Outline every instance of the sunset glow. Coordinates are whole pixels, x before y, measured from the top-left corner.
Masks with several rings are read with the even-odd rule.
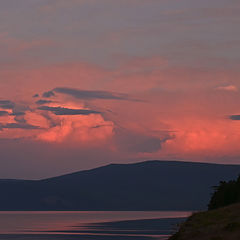
[[[180,5],[178,0],[165,1],[143,0],[114,1],[104,0],[83,1],[79,0],[69,1],[48,0],[35,1],[23,0],[21,5],[15,0],[13,5],[6,1],[0,2],[0,12],[4,19],[0,24],[0,148],[1,153],[5,158],[1,172],[6,177],[13,177],[9,166],[19,164],[19,170],[14,173],[19,178],[25,173],[32,178],[44,175],[46,166],[50,166],[48,174],[60,174],[66,170],[88,168],[111,162],[128,162],[133,160],[154,159],[180,160],[225,163],[240,163],[240,91],[239,43],[240,35],[239,26],[240,18],[239,14],[240,6],[238,1],[230,0],[197,1],[183,0]],[[24,159],[19,157],[23,151],[28,153]],[[67,154],[71,154],[71,160],[66,159]],[[24,169],[24,165],[29,165],[29,169]],[[89,19],[88,14],[94,17]]]

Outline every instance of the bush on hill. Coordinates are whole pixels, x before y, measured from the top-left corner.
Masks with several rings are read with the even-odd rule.
[[[215,192],[213,194],[209,204],[208,207],[209,210],[218,208],[226,206],[231,204],[240,202],[240,175],[237,180],[234,180],[227,182],[224,181],[220,182],[219,186],[215,187],[214,186]]]

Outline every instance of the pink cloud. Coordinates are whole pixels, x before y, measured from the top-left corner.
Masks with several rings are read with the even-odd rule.
[[[215,89],[220,90],[230,91],[237,92],[238,90],[238,88],[234,85],[229,85],[225,86],[220,86]]]
[[[219,70],[204,71],[200,69],[173,67],[160,57],[146,58],[141,57],[127,60],[114,69],[109,69],[86,63],[76,63],[28,68],[0,69],[0,78],[9,79],[8,85],[0,84],[5,90],[6,96],[13,96],[16,101],[29,106],[31,110],[27,111],[25,118],[29,124],[39,126],[43,129],[37,130],[9,129],[2,132],[2,136],[21,137],[31,137],[39,141],[45,141],[59,144],[66,142],[74,146],[96,146],[100,144],[103,149],[117,152],[121,149],[119,143],[126,149],[120,153],[121,156],[142,158],[161,157],[169,158],[175,156],[194,159],[203,156],[213,155],[218,156],[227,154],[232,155],[239,154],[239,141],[238,124],[225,119],[227,115],[234,114],[238,111],[240,98],[234,92],[233,84],[237,84],[239,73],[232,70],[227,71]],[[76,98],[58,93],[50,100],[54,101],[48,106],[90,109],[95,109],[103,113],[86,116],[57,116],[49,113],[49,119],[41,115],[34,103],[33,95],[37,93],[41,94],[57,87],[67,87],[85,90],[100,90],[125,93],[143,101],[121,101],[101,99],[88,100]],[[148,152],[130,153],[122,142],[127,142],[129,137],[142,136],[139,146],[144,142],[153,142],[160,147]],[[131,135],[118,136],[120,128],[127,129]],[[224,86],[224,91],[214,91],[215,85]],[[12,90],[19,84],[18,95]],[[134,145],[131,149],[138,149]]]

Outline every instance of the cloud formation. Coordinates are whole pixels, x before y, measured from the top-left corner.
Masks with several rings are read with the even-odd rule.
[[[13,109],[15,105],[16,104],[9,100],[0,100],[0,107],[4,109]]]
[[[44,92],[42,95],[42,97],[47,98],[49,98],[55,96],[54,92],[52,91],[46,91],[48,92]]]
[[[18,123],[23,124],[27,124],[27,122],[25,118],[24,119],[24,115],[19,115],[15,116],[14,120]]]
[[[169,133],[164,133],[163,136],[159,136],[159,137],[151,135],[146,133],[138,132],[127,129],[125,129],[117,127],[114,132],[115,132],[115,136],[114,137],[116,144],[119,148],[121,150],[131,153],[153,153],[157,152],[162,149],[162,144],[167,140],[172,138]]]
[[[51,100],[47,100],[41,99],[35,102],[37,105],[42,105],[50,103],[52,103],[52,101]]]
[[[19,111],[21,112],[14,112],[9,115],[16,116],[21,116],[25,115],[25,112]]]
[[[72,109],[61,107],[52,107],[46,106],[42,106],[38,108],[39,110],[48,111],[49,111],[55,114],[56,115],[86,115],[95,114],[99,114],[101,113],[93,110],[79,109]]]
[[[57,88],[53,89],[53,91],[59,93],[71,96],[78,99],[88,100],[95,99],[115,100],[130,100],[129,96],[127,94],[115,93],[107,91],[100,91],[82,90],[77,89],[64,87],[62,88]]]
[[[240,115],[230,115],[229,117],[231,120],[238,121],[240,120]]]
[[[10,145],[5,141],[1,142],[1,173],[5,174],[7,167],[9,175],[14,175],[12,166],[22,164],[23,171],[28,171],[33,175],[40,170],[44,173],[52,163],[52,173],[61,167],[65,171],[100,165],[99,159],[104,159],[101,164],[113,162],[117,158],[122,160],[146,158],[208,161],[211,156],[213,162],[230,162],[234,156],[239,164],[240,148],[240,116],[238,115],[240,99],[239,36],[240,5],[237,0],[204,0],[200,1],[184,0],[159,1],[155,0],[50,0],[35,1],[29,0],[13,0],[0,2],[0,16],[4,15],[4,21],[0,21],[0,87],[1,91],[0,110],[0,139],[19,139],[20,145]],[[97,148],[101,149],[100,153],[92,154]],[[23,164],[25,156],[29,160]],[[115,153],[105,159],[109,153]],[[29,142],[22,142],[26,137]],[[42,155],[45,150],[48,154]],[[87,153],[82,155],[87,148]]]
[[[0,128],[3,129],[20,129],[29,130],[40,129],[40,127],[32,125],[25,123],[9,123],[5,124],[0,124]]]
[[[229,85],[225,86],[220,86],[215,89],[220,90],[230,91],[237,92],[238,90],[238,88],[234,85]]]
[[[9,113],[6,111],[0,111],[0,116],[7,116]]]

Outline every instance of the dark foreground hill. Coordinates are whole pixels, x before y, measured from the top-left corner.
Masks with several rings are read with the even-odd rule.
[[[171,237],[170,240],[240,240],[240,204],[236,204],[221,208],[205,212],[197,213],[193,214],[181,227],[178,233]]]
[[[197,210],[206,208],[211,196],[212,186],[218,185],[219,181],[223,180],[227,181],[236,177],[240,172],[240,165],[224,165],[184,162],[162,161],[148,161],[146,162],[131,164],[114,164],[90,170],[77,172],[75,173],[53,178],[36,181],[10,180],[0,180],[0,210]]]

